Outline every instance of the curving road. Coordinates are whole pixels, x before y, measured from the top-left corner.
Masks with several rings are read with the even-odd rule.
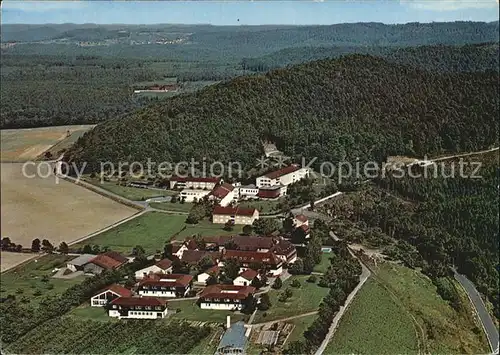
[[[465,276],[458,273],[454,268],[453,270],[455,279],[460,283],[465,290],[478,315],[481,322],[489,343],[492,354],[499,354],[499,333],[479,293],[472,282]]]

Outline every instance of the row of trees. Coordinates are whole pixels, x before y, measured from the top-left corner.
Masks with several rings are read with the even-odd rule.
[[[62,241],[56,249],[49,240],[45,239],[44,238],[41,242],[39,238],[35,238],[32,242],[31,246],[30,251],[34,253],[37,253],[41,251],[48,253],[53,253],[51,252],[57,251],[63,254],[68,254],[69,250],[68,244]],[[22,252],[24,249],[22,245],[13,243],[9,237],[3,237],[1,243],[1,250],[4,251]]]

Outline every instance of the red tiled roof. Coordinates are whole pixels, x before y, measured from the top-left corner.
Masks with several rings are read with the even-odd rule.
[[[102,293],[107,291],[111,291],[117,294],[121,297],[130,297],[133,295],[132,291],[124,287],[117,284],[113,284],[109,286],[99,291],[99,292],[95,294],[98,295]]]
[[[274,239],[269,237],[245,236],[236,236],[232,238],[234,242],[237,246],[239,250],[254,251],[261,249],[270,249],[275,243]]]
[[[115,269],[124,264],[123,262],[120,262],[106,255],[102,254],[99,255],[95,257],[96,258],[91,259],[89,263],[92,263],[97,265],[105,269]]]
[[[217,265],[215,265],[211,267],[205,271],[203,272],[207,274],[211,274],[213,273],[217,275],[220,271],[220,267]]]
[[[295,246],[289,241],[283,240],[280,241],[280,242],[276,244],[272,247],[271,252],[272,252],[278,255],[288,255],[296,250]]]
[[[303,230],[304,232],[308,233],[309,231],[309,226],[305,224],[304,224],[299,227],[299,228]]]
[[[109,251],[102,254],[106,256],[107,256],[119,262],[123,263],[127,263],[128,261],[128,259],[126,257],[119,253],[115,251]]]
[[[171,178],[170,177],[170,181],[187,182],[201,182],[214,183],[218,183],[220,180],[220,178],[210,177],[180,177],[176,176]]]
[[[156,266],[164,270],[166,270],[172,266],[172,261],[166,258],[157,262],[155,265]]]
[[[162,274],[155,274],[150,276],[149,276],[144,279],[140,282],[139,286],[145,285],[154,286],[177,287],[185,287],[189,285],[193,278],[194,277],[190,275],[178,274],[170,274],[166,275]],[[172,281],[163,281],[165,280],[174,280]]]
[[[276,171],[270,172],[265,175],[267,177],[271,179],[275,179],[282,176],[296,171],[300,169],[300,166],[295,164],[289,166]]]
[[[257,196],[261,198],[276,198],[280,196],[281,192],[281,186],[277,184],[276,188],[272,189],[264,189],[260,188],[258,192]]]
[[[213,214],[216,215],[228,215],[249,216],[253,216],[253,215],[256,210],[256,209],[249,208],[233,207],[228,207],[216,206],[214,209]]]
[[[258,272],[252,269],[247,269],[238,276],[245,278],[244,279],[251,281],[256,277],[257,277],[258,273]]]
[[[198,250],[186,250],[182,253],[182,257],[179,259],[183,262],[190,263],[196,263],[202,259],[204,258],[202,257],[209,256],[215,262],[217,262],[221,257],[221,253],[219,252],[214,252]]]
[[[281,263],[274,254],[270,252],[256,252],[250,251],[230,250],[226,250],[223,256],[224,260],[235,258],[240,261],[249,263],[254,262],[261,262],[265,264],[272,265],[277,265]]]
[[[231,186],[233,185],[226,183],[224,183],[220,185],[215,187],[210,194],[211,195],[216,197],[217,198],[222,199],[227,196],[230,192],[234,190],[234,186]]]
[[[111,304],[123,306],[166,306],[167,300],[159,298],[153,297],[120,297],[111,301]]]
[[[298,214],[300,215],[296,215],[295,218],[296,219],[303,223],[308,221],[307,215],[306,217],[304,214]]]
[[[239,299],[245,299],[251,294],[255,293],[255,288],[251,286],[242,286],[228,285],[219,284],[215,285],[212,285],[205,288],[199,298],[207,298],[211,299],[216,298]],[[238,291],[234,293],[225,292],[223,291]]]

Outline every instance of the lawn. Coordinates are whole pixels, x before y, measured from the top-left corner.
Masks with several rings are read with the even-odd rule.
[[[80,307],[75,308],[64,316],[75,317],[80,320],[84,320],[86,319],[90,320],[109,321],[119,321],[115,318],[109,317],[106,310],[102,307],[91,307],[89,303],[84,304],[79,306]]]
[[[74,248],[82,247],[86,244],[96,244],[102,247],[107,246],[113,250],[126,253],[130,253],[133,247],[140,244],[148,253],[152,253],[158,250],[163,250],[165,243],[169,240],[184,227],[185,216],[174,215],[158,212],[149,212],[89,239],[72,246]]]
[[[65,266],[67,261],[75,257],[60,255],[47,255],[16,267],[6,272],[1,274],[1,297],[6,297],[11,294],[16,296],[16,299],[24,299],[29,300],[30,304],[37,304],[44,297],[60,294],[73,285],[81,283],[85,277],[81,276],[71,279],[56,279],[51,277],[53,268]],[[36,297],[34,293],[42,292]],[[44,278],[45,275],[49,278]]]
[[[425,335],[424,341],[425,349],[421,352],[430,353],[488,353],[488,347],[485,336],[480,328],[472,321],[470,303],[466,297],[461,297],[463,310],[459,312],[455,311],[451,306],[438,295],[436,287],[428,277],[417,271],[391,263],[383,263],[376,271],[376,275],[397,297],[401,303],[417,320],[421,334]],[[377,300],[377,304],[381,301]]]
[[[251,201],[243,202],[239,205],[242,207],[249,208],[254,208],[258,210],[262,214],[268,214],[277,213],[281,212],[278,206],[279,205],[281,201],[279,200],[254,200],[256,201]]]
[[[311,315],[302,317],[287,321],[286,323],[294,324],[295,326],[283,346],[286,350],[287,345],[295,341],[300,341],[304,340],[303,334],[314,321],[317,317],[317,315]]]
[[[238,312],[217,310],[206,310],[202,309],[196,304],[196,300],[185,300],[181,301],[174,301],[169,303],[169,312],[172,311],[172,313],[169,317],[169,319],[175,319],[191,321],[222,323],[225,324],[227,315],[231,316],[231,323],[232,323],[249,318],[249,316]],[[173,313],[178,309],[182,310],[179,313]]]
[[[159,250],[163,250],[165,243],[173,239],[182,240],[193,235],[199,234],[206,236],[229,235],[236,235],[241,233],[241,227],[235,226],[232,231],[227,231],[223,230],[221,225],[217,225],[207,221],[202,221],[195,225],[185,224],[186,215],[177,215],[160,212],[148,212],[134,219],[102,233],[96,236],[76,244],[71,247],[76,248],[82,247],[86,244],[96,244],[102,247],[107,246],[113,250],[126,253],[130,253],[135,246],[140,245],[145,249],[147,253],[153,253]]]
[[[152,208],[169,211],[180,212],[189,213],[193,206],[193,204],[191,203],[183,203],[175,202],[177,203],[165,202],[152,202],[149,204]]]
[[[133,201],[142,201],[154,197],[159,197],[170,196],[176,193],[176,192],[169,190],[160,190],[131,187],[127,186],[119,185],[115,182],[111,182],[103,181],[102,184],[99,178],[92,179],[87,176],[84,180],[96,186]]]
[[[313,270],[314,272],[325,273],[330,265],[330,257],[334,254],[330,253],[323,253],[322,256],[320,263],[316,265],[315,266]]]
[[[254,324],[271,321],[317,310],[322,300],[328,292],[329,288],[323,288],[314,283],[309,283],[305,280],[310,276],[293,276],[283,282],[282,288],[278,290],[271,289],[269,293],[270,300],[272,305],[270,309],[265,312],[259,311],[255,315]],[[291,283],[293,279],[297,279],[302,283],[300,288],[289,287],[292,289],[293,293],[292,297],[285,302],[278,301],[279,296]]]
[[[378,282],[371,277],[362,288],[342,318],[335,334],[324,352],[328,354],[346,354],[350,353],[363,354],[409,354],[418,353],[418,347],[416,333],[409,314],[393,299],[388,291]]]

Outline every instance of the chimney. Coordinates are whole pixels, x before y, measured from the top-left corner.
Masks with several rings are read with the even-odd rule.
[[[231,325],[230,321],[230,317],[228,314],[226,321],[226,328],[229,329]]]

